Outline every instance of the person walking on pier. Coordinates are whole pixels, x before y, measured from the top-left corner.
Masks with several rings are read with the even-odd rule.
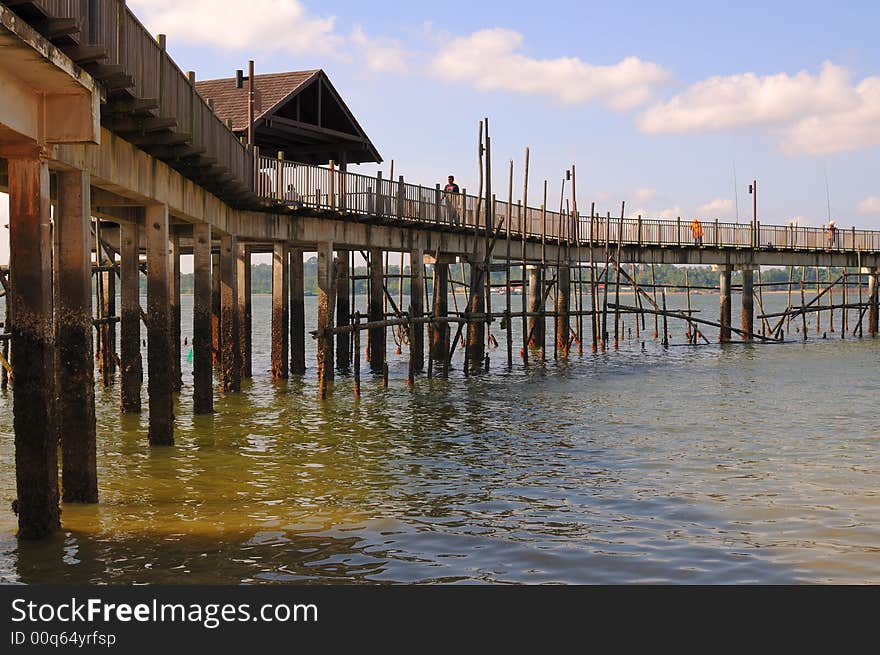
[[[830,219],[827,227],[828,243],[828,248],[831,249],[836,247],[836,242],[837,230],[835,222],[833,219]]]
[[[459,186],[455,183],[453,175],[449,175],[447,179],[447,183],[444,188],[444,198],[448,217],[451,225],[457,225],[459,221],[456,210],[456,197],[460,192]]]
[[[703,229],[701,221],[697,218],[694,218],[691,224],[692,235],[694,240],[694,245],[702,247],[703,243]]]

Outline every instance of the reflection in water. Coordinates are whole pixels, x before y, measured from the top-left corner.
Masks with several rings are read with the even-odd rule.
[[[666,350],[625,340],[620,351],[506,371],[503,351],[493,351],[493,373],[475,378],[424,379],[407,388],[405,355],[390,362],[391,386],[365,376],[361,401],[353,400],[350,377],[338,374],[332,398],[318,404],[313,369],[305,378],[273,383],[267,375],[269,297],[254,297],[254,380],[246,382],[241,393],[218,397],[214,416],[193,417],[188,387],[178,399],[176,447],[150,449],[146,444],[146,416],[119,416],[116,388],[97,390],[101,504],[63,507],[64,532],[43,543],[16,543],[14,515],[0,513],[0,579],[9,582],[177,583],[338,582],[880,582],[876,481],[879,468],[874,406],[878,342],[839,338],[778,346],[674,347]],[[15,493],[10,395],[0,397],[0,493],[7,508]],[[694,306],[714,318],[717,296],[694,296]],[[767,296],[767,312],[785,306],[784,296]],[[190,324],[191,298],[184,297],[183,325]],[[674,324],[673,339],[682,342],[683,327]]]

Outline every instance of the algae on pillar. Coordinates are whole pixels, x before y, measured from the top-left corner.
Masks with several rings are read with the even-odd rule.
[[[271,374],[274,379],[288,379],[289,307],[289,262],[286,244],[282,242],[275,242],[273,246],[272,273],[271,353]]]
[[[20,537],[29,539],[46,537],[60,527],[55,389],[53,311],[50,229],[49,168],[37,147],[31,152],[5,154],[8,165],[10,266],[11,293],[9,299],[14,320],[11,328],[13,383],[13,424],[15,435],[15,453],[17,497],[15,503]]]
[[[193,336],[192,340],[193,360],[193,410],[195,414],[209,414],[213,412],[212,330],[211,310],[212,294],[211,247],[211,225],[207,223],[196,223],[193,228],[194,290],[193,303]]]
[[[145,211],[147,255],[147,313],[148,368],[149,424],[149,444],[154,445],[173,445],[173,364],[172,359],[175,355],[172,342],[171,308],[169,298],[170,278],[168,248],[169,232],[169,218],[167,205],[148,205]]]
[[[59,390],[59,430],[62,453],[62,499],[66,502],[98,502],[96,450],[96,433],[92,323],[90,208],[90,182],[88,173],[76,170],[57,173],[58,201],[55,216],[55,232],[58,256],[56,277],[57,289],[57,382]]]

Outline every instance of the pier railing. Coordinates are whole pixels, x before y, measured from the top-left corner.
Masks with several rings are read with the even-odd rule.
[[[261,197],[308,208],[446,227],[483,230],[486,226],[486,201],[466,192],[450,193],[442,191],[439,185],[429,187],[405,183],[402,178],[394,180],[341,171],[328,167],[302,164],[279,158],[258,156],[255,192]],[[618,244],[669,247],[695,245],[691,220],[596,216],[556,211],[493,200],[494,226],[504,237],[509,229],[512,237],[586,244]],[[701,219],[703,247],[813,250],[880,251],[880,231],[838,228],[832,236],[826,228],[795,225],[768,225]]]

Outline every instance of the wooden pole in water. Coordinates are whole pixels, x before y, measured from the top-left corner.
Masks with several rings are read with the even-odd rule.
[[[66,502],[94,503],[98,501],[93,349],[92,342],[91,259],[89,220],[90,216],[90,175],[83,171],[62,171],[57,173],[58,201],[55,214],[55,236],[57,243],[56,279],[58,304],[56,313],[57,365],[56,383],[61,392],[58,400],[59,434],[62,452],[62,499]],[[113,280],[115,274],[112,270],[108,273]]]
[[[599,325],[598,312],[597,269],[594,259],[594,236],[595,214],[595,202],[591,203],[590,218],[589,253],[591,306],[591,350],[594,354],[598,352],[598,329]]]
[[[425,281],[424,276],[424,251],[420,246],[410,250],[410,316],[415,319],[421,318],[424,314]],[[413,374],[420,372],[424,369],[424,344],[425,334],[424,323],[409,323],[410,357]]]
[[[290,303],[289,307],[290,317],[290,348],[291,352],[290,373],[296,375],[304,375],[306,370],[305,351],[305,320],[304,297],[304,277],[303,250],[299,248],[292,248],[289,253],[290,259]]]
[[[524,364],[528,365],[529,356],[528,352],[530,345],[528,336],[530,332],[527,312],[530,308],[529,301],[531,294],[530,289],[527,294],[525,278],[527,274],[526,253],[526,241],[529,228],[527,223],[528,205],[529,148],[526,146],[524,165],[523,198],[522,203],[518,205],[520,214],[521,248],[522,284],[521,293],[523,343],[522,354]],[[528,285],[531,288],[531,278]]]
[[[448,315],[448,287],[449,263],[438,254],[434,266],[432,316],[435,320]],[[432,336],[430,356],[431,360],[441,367],[441,372],[444,376],[448,374],[446,363],[449,358],[449,324],[444,322],[435,322],[432,332]]]
[[[236,286],[235,298],[236,310],[236,355],[239,372],[239,386],[241,379],[252,377],[251,370],[251,323],[250,319],[251,309],[251,250],[245,243],[236,240],[235,248]]]
[[[623,221],[625,210],[625,200],[621,204],[621,211],[620,218],[618,222],[617,245],[617,252],[615,266],[615,297],[614,338],[614,346],[615,350],[619,350],[619,341],[618,324],[620,320],[620,313],[617,307],[619,304],[620,280],[620,274],[619,269],[620,265],[620,257],[622,245],[622,239]]]
[[[844,339],[848,328],[848,310],[847,306],[848,300],[848,267],[843,267],[843,286],[842,291],[843,305],[841,319],[841,339]]]
[[[147,255],[147,323],[148,357],[149,433],[149,445],[173,445],[173,411],[171,369],[172,346],[169,295],[169,259],[168,254],[169,218],[167,205],[148,205],[145,212]]]
[[[877,268],[870,268],[868,281],[869,285],[869,299],[868,318],[869,334],[872,338],[876,337],[878,329],[878,319],[880,319],[880,314],[878,314],[878,289]]]
[[[830,306],[829,311],[829,330],[832,334],[835,332],[834,321],[834,292],[832,288],[829,302]],[[831,281],[832,278],[832,273],[830,265],[829,267],[826,267],[826,278]],[[845,283],[845,276],[844,278],[844,285]]]
[[[356,310],[354,317],[354,323],[357,328],[353,331],[354,339],[354,352],[355,354],[353,362],[354,366],[354,396],[356,399],[360,398],[361,391],[360,378],[360,364],[361,360],[360,343],[360,330],[359,326],[360,322],[360,312]]]
[[[289,257],[286,244],[282,242],[274,242],[272,256],[272,303],[271,326],[271,377],[276,380],[287,379],[289,375]]]
[[[193,357],[193,414],[209,414],[213,412],[213,390],[211,348],[211,296],[212,284],[211,261],[211,223],[196,223],[193,227],[194,289],[193,304],[193,337],[192,341]],[[123,266],[127,256],[123,252]],[[123,279],[123,290],[126,283]]]
[[[541,208],[541,219],[542,223],[541,240],[541,260],[540,289],[539,296],[541,300],[539,309],[540,315],[539,319],[541,326],[541,360],[546,361],[546,300],[544,297],[545,288],[547,283],[546,244],[547,232],[547,210],[546,212],[547,200],[548,182],[545,178],[543,188],[543,198]]]
[[[817,304],[820,308],[822,305],[821,297],[818,295],[820,292],[820,269],[818,265],[815,269],[816,294],[817,294]],[[819,334],[821,333],[821,310],[816,312],[816,333]]]
[[[665,348],[669,346],[669,339],[666,310],[666,293],[665,288],[662,293],[663,313],[663,339],[662,344]]]
[[[742,303],[741,318],[742,331],[746,333],[742,340],[748,342],[752,341],[751,335],[754,331],[754,300],[753,277],[753,272],[751,268],[744,268],[742,271],[742,292],[741,299]]]
[[[511,292],[511,238],[513,206],[513,191],[514,163],[512,158],[509,163],[509,181],[508,190],[506,230],[505,275],[505,302],[506,311],[505,319],[507,355],[507,361],[508,369],[512,369],[513,364],[512,323]]]
[[[318,399],[323,400],[327,397],[329,384],[333,377],[333,334],[329,331],[333,326],[333,309],[335,302],[335,276],[333,258],[333,247],[331,242],[318,242],[317,247],[317,282],[318,288],[317,307],[318,311],[317,322],[317,362],[318,384]]]
[[[606,258],[604,272],[602,324],[601,331],[601,345],[603,353],[606,350],[608,333],[607,328],[608,300],[608,289],[610,278],[610,259],[609,238],[608,240],[610,221],[610,212],[607,212],[605,222],[605,250]]]
[[[808,336],[807,333],[807,325],[806,312],[804,311],[805,305],[805,290],[806,270],[806,266],[802,267],[802,272],[800,288],[801,296],[801,311],[803,334],[803,340],[806,341]]]
[[[657,294],[656,287],[655,270],[655,266],[653,261],[650,266],[651,281],[653,298],[655,307],[657,304]],[[653,337],[655,341],[659,336],[659,331],[658,322],[659,318],[656,313],[654,316],[654,332]]]
[[[120,380],[120,403],[122,413],[141,413],[141,390],[143,375],[140,329],[141,321],[139,256],[141,227],[135,222],[120,222],[121,276],[121,305],[120,350],[121,375]],[[208,293],[208,329],[207,337],[209,378],[211,373],[211,352],[210,287]],[[210,244],[208,244],[208,266],[210,275]]]
[[[724,343],[731,341],[731,330],[730,330],[732,318],[731,311],[731,267],[723,264],[720,268],[720,317],[719,321],[722,326],[719,331],[719,342]]]

